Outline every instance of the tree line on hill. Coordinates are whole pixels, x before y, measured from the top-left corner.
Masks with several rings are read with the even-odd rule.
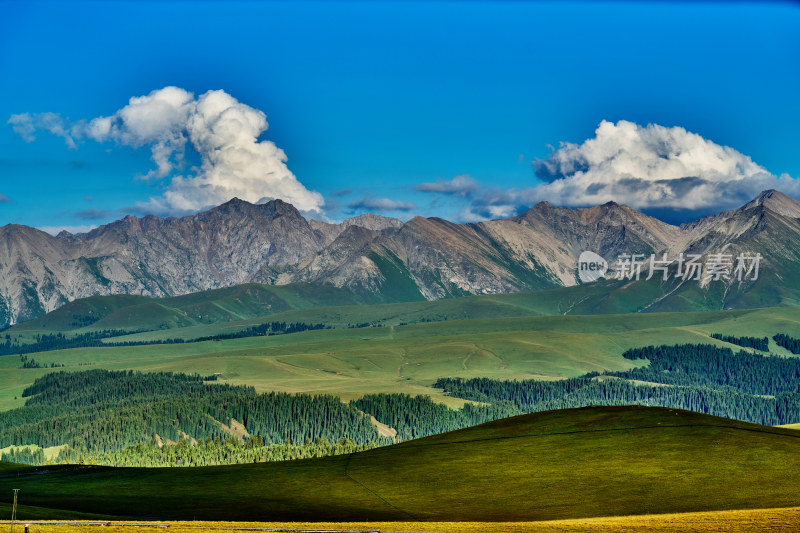
[[[684,344],[672,346],[649,346],[626,351],[621,356],[631,360],[649,360],[649,365],[618,372],[605,373],[627,379],[655,382],[673,385],[699,385],[713,387],[731,387],[750,394],[774,395],[786,392],[800,392],[800,358],[791,357],[769,356],[742,351],[735,353],[730,349],[704,344]]]
[[[452,410],[425,397],[396,394],[369,395],[353,402],[360,409],[373,415],[379,421],[395,428],[403,439],[417,438],[519,414],[592,405],[645,405],[678,408],[767,425],[787,424],[800,422],[800,359],[761,355],[703,344],[687,344],[670,346],[650,346],[627,351],[622,355],[631,360],[647,359],[650,365],[619,372],[590,373],[580,377],[553,381],[530,380],[504,381],[487,378],[441,378],[433,385],[452,396],[475,402],[457,410]]]
[[[130,331],[109,329],[100,331],[79,334],[68,336],[61,332],[52,334],[36,334],[32,343],[20,343],[18,339],[13,339],[9,333],[5,334],[5,342],[0,345],[0,356],[7,355],[19,355],[64,349],[103,346],[102,339],[134,333]]]
[[[794,354],[800,354],[800,339],[794,338],[789,336],[785,334],[776,334],[773,338],[778,345],[786,349]]]
[[[103,347],[125,347],[164,344],[177,344],[218,340],[225,340],[249,337],[287,334],[311,330],[329,329],[325,324],[308,324],[300,322],[290,323],[273,321],[234,332],[205,336],[187,340],[182,338],[171,338],[154,340],[103,342],[107,339],[141,332],[145,330],[131,331],[110,329],[67,336],[63,333],[47,334],[38,334],[34,337],[34,341],[29,343],[20,343],[18,339],[12,339],[10,334],[6,334],[4,343],[0,344],[0,355],[19,355],[40,352],[74,348]]]
[[[413,396],[406,394],[369,394],[350,402],[359,409],[374,416],[377,420],[397,430],[397,437],[401,440],[408,440],[459,429],[497,419],[516,415],[522,412],[514,406],[501,402],[490,405],[476,405],[467,403],[460,409],[452,409],[433,400],[428,396]]]
[[[39,363],[33,358],[26,355],[21,355],[20,360],[21,366],[19,367],[24,369],[37,368],[57,368],[66,366],[62,363],[57,363],[53,362],[47,363]]]
[[[57,372],[42,376],[23,392],[26,406],[0,413],[0,446],[36,444],[41,447],[68,444],[56,460],[128,466],[150,466],[203,465],[313,457],[319,454],[348,453],[394,442],[379,434],[367,415],[397,430],[399,440],[413,439],[525,413],[593,405],[645,405],[678,408],[767,425],[800,423],[800,358],[763,355],[704,343],[639,347],[622,353],[626,359],[650,364],[624,371],[593,372],[579,377],[555,381],[440,378],[434,385],[448,394],[471,402],[453,410],[427,396],[400,394],[369,394],[345,404],[335,397],[275,393],[257,394],[253,388],[220,383],[208,384],[215,376],[105,371]],[[6,453],[9,460],[40,462],[44,456],[34,449],[17,448]],[[231,438],[231,427],[238,421],[248,435],[241,442]],[[164,441],[179,442],[179,446],[157,446]],[[793,338],[778,340],[790,346]]]
[[[325,324],[308,324],[300,322],[294,323],[278,322],[276,321],[246,328],[236,332],[200,337],[186,342],[199,342],[211,340],[225,340],[239,338],[293,333],[312,330],[329,329]]]
[[[745,347],[753,348],[760,351],[769,352],[769,337],[759,337],[743,336],[739,337],[731,335],[726,335],[713,332],[710,336],[715,339]],[[800,339],[794,338],[786,334],[780,333],[772,336],[777,345],[782,347],[794,354],[800,355]]]
[[[39,447],[15,447],[0,454],[0,461],[34,465],[41,465],[46,463],[46,457],[43,449]]]
[[[343,438],[332,444],[323,437],[313,442],[307,440],[301,444],[286,443],[278,444],[265,444],[261,437],[255,436],[239,439],[229,436],[224,439],[208,437],[204,440],[196,441],[183,438],[174,443],[165,443],[159,439],[127,447],[121,450],[104,452],[96,454],[82,454],[75,460],[75,453],[61,452],[55,459],[55,463],[62,462],[120,467],[177,467],[204,466],[294,460],[354,453],[368,450],[377,447],[375,443],[359,444],[350,439]],[[0,456],[2,461],[33,465],[42,465],[48,463],[43,449],[37,446],[11,448]]]
[[[282,393],[256,393],[252,387],[204,383],[213,377],[192,376],[181,374],[91,370],[82,372],[55,372],[39,378],[22,393],[27,400],[23,407],[0,413],[0,446],[33,444],[43,448],[67,444],[58,459],[76,463],[83,457],[119,451],[156,437],[176,441],[188,435],[195,439],[224,439],[231,434],[232,424],[241,423],[249,435],[258,437],[265,445],[314,442],[324,439],[328,442],[352,441],[355,445],[386,444],[392,440],[381,436],[366,414],[332,396],[297,395]]]
[[[649,383],[636,383],[601,374],[590,374],[580,377],[544,383],[536,380],[514,381],[499,381],[483,378],[464,380],[449,378],[440,379],[436,385],[454,396],[469,400],[491,401],[494,406],[506,402],[520,413],[598,405],[645,405],[678,408],[767,425],[776,425],[800,422],[800,395],[796,393],[783,393],[774,397],[751,394],[731,388],[717,388],[695,385],[667,386]]]
[[[758,338],[760,337],[744,336],[740,337],[729,335],[725,335],[717,333],[712,333],[709,337],[725,342],[745,347],[753,348],[760,351],[769,352],[769,341],[768,337]]]
[[[164,445],[153,440],[146,444],[142,443],[117,451],[85,456],[79,463],[131,467],[154,467],[205,466],[293,460],[354,453],[378,447],[376,443],[359,444],[351,439],[343,438],[333,443],[322,437],[313,442],[309,440],[296,444],[289,441],[281,444],[266,444],[260,436],[252,436],[241,440],[229,436],[224,439],[211,437],[195,442],[191,442],[185,438],[172,445]]]

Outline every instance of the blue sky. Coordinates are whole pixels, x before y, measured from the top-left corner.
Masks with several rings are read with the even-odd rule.
[[[270,127],[255,142],[271,141],[286,153],[288,172],[309,195],[317,217],[335,220],[368,211],[404,218],[417,214],[467,221],[513,214],[540,200],[577,207],[613,198],[676,220],[733,205],[763,186],[776,186],[797,197],[795,178],[800,177],[800,31],[800,9],[796,3],[581,2],[353,2],[4,2],[0,7],[0,222],[54,227],[98,225],[128,213],[182,214],[238,189],[252,196],[281,197],[280,183],[248,188],[249,179],[193,150],[190,131],[183,167],[176,160],[169,174],[143,179],[155,166],[151,151],[155,137],[94,136],[80,129],[81,122],[114,115],[133,98],[173,85],[199,99],[208,91],[221,90],[247,109],[265,112]],[[219,188],[216,196],[192,196],[205,181],[229,175],[241,187]],[[59,124],[72,129],[74,148],[50,131],[39,113],[58,113]],[[552,153],[563,140],[576,146]],[[20,124],[28,124],[30,135],[20,134]]]

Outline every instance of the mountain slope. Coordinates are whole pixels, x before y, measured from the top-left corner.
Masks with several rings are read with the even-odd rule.
[[[326,281],[367,290],[381,290],[381,269],[375,257],[389,260],[412,279],[427,300],[465,295],[540,290],[576,284],[575,263],[582,250],[594,250],[603,255],[611,256],[626,251],[649,253],[662,249],[681,236],[681,230],[623,206],[612,203],[588,209],[555,208],[543,202],[517,217],[474,224],[456,224],[442,219],[415,217],[396,230],[369,233],[343,232],[336,241],[296,267],[284,279],[296,281]]]
[[[704,275],[700,281],[691,280],[681,281],[672,277],[667,283],[656,279],[630,284],[626,291],[648,294],[649,302],[642,301],[644,311],[682,311],[762,307],[780,305],[800,305],[800,215],[800,203],[776,191],[766,191],[739,209],[703,219],[683,228],[687,238],[672,250],[671,256],[676,257],[678,250],[701,256],[701,263],[711,262],[716,254],[727,255],[732,264],[729,279],[714,280]],[[761,255],[757,271],[739,281],[735,271],[739,256],[751,257]],[[745,265],[748,269],[753,263],[745,261]]]
[[[277,199],[259,206],[234,198],[225,204],[193,216],[178,218],[161,218],[150,215],[143,218],[128,216],[84,234],[74,235],[64,232],[55,237],[26,226],[9,225],[0,228],[0,324],[11,324],[42,315],[75,299],[108,294],[135,294],[153,296],[172,296],[255,281],[274,282],[279,273],[306,256],[323,248],[331,233],[350,226],[395,227],[400,221],[383,217],[362,216],[343,222],[327,232],[320,229],[324,223],[309,224],[293,206]]]
[[[325,247],[332,242],[343,232],[350,227],[359,227],[374,231],[401,227],[404,223],[399,219],[381,216],[368,213],[347,219],[337,225],[316,220],[309,221],[310,226],[316,231],[322,234]]]
[[[0,490],[21,489],[26,504],[82,512],[98,512],[121,516],[156,516],[175,519],[245,520],[364,520],[505,521],[795,506],[800,504],[795,481],[800,472],[800,432],[750,424],[678,410],[641,407],[597,407],[540,413],[505,419],[462,430],[350,455],[289,462],[198,468],[119,469],[81,466],[50,466],[37,469],[3,463]]]
[[[287,311],[337,305],[362,305],[376,302],[330,285],[318,286],[306,284],[294,284],[282,286],[272,286],[252,283],[172,297],[160,298],[131,295],[96,296],[71,302],[41,317],[15,325],[11,331],[17,333],[29,331],[40,332],[62,332],[78,330],[159,330],[206,324],[214,324],[266,316]]]
[[[559,208],[543,202],[514,218],[459,225],[442,219],[416,217],[406,222],[367,214],[336,224],[305,220],[294,207],[277,199],[259,206],[236,199],[205,212],[184,218],[128,217],[80,235],[60,234],[57,238],[25,226],[8,225],[0,228],[0,324],[7,325],[40,316],[75,299],[96,295],[125,294],[171,296],[253,282],[275,285],[310,283],[343,288],[360,300],[379,302],[431,300],[458,296],[544,290],[577,285],[577,257],[584,251],[593,251],[611,263],[622,254],[667,254],[675,260],[681,252],[702,254],[705,261],[711,253],[762,254],[761,278],[748,284],[728,280],[705,283],[654,280],[624,284],[593,308],[601,312],[710,309],[759,305],[800,304],[800,291],[794,288],[800,277],[800,203],[776,191],[766,191],[741,208],[675,227],[613,202],[585,209]]]

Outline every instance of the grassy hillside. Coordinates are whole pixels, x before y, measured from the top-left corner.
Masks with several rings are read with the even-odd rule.
[[[72,302],[42,317],[15,325],[8,333],[24,338],[39,333],[45,334],[59,331],[80,333],[112,329],[149,332],[136,338],[191,338],[234,331],[261,321],[321,323],[334,327],[344,327],[361,324],[394,325],[474,319],[554,315],[615,314],[643,311],[648,302],[659,295],[657,287],[624,284],[617,281],[603,281],[587,285],[532,292],[471,296],[431,301],[421,301],[404,294],[404,281],[398,278],[386,295],[359,295],[328,285],[297,284],[281,286],[250,284],[168,298],[154,298],[126,295],[96,296]]]
[[[29,468],[7,464],[1,465],[0,492],[20,487],[22,504],[73,511],[168,519],[255,520],[465,520],[490,521],[539,520],[598,516],[798,506],[796,480],[800,473],[800,432],[754,425],[678,410],[637,407],[607,407],[547,412],[501,420],[467,429],[347,456],[288,462],[185,469],[118,469],[74,466]]]
[[[253,283],[166,298],[152,298],[143,296],[127,295],[95,296],[74,301],[42,317],[15,325],[9,333],[16,334],[50,333],[60,331],[82,332],[108,329],[137,330],[155,330],[233,321],[288,311],[324,306],[369,304],[378,301],[367,296],[357,296],[346,290],[327,285],[296,284],[277,286]]]
[[[684,343],[710,343],[722,346],[732,346],[710,338],[710,333],[769,336],[781,331],[800,337],[800,310],[792,308],[774,308],[757,310],[686,313],[530,317],[462,320],[388,327],[308,331],[292,334],[184,344],[74,349],[32,354],[37,362],[65,364],[65,370],[84,370],[88,368],[123,369],[209,374],[220,372],[224,382],[253,385],[260,391],[331,393],[349,399],[373,392],[404,392],[414,394],[439,394],[431,386],[439,377],[490,377],[496,379],[555,378],[577,376],[591,371],[622,370],[641,364],[622,358],[623,351],[639,346]],[[0,357],[0,409],[21,405],[21,390],[51,369],[22,369],[18,356]],[[783,356],[790,354],[770,341],[770,350]],[[463,401],[438,396],[454,405]]]
[[[417,299],[404,294],[403,283],[399,278],[388,293],[379,295],[357,294],[328,285],[298,284],[279,286],[249,284],[167,298],[154,298],[126,295],[100,296],[74,301],[42,317],[15,326],[5,333],[23,343],[30,342],[34,336],[63,332],[68,335],[111,330],[141,332],[107,341],[152,341],[178,338],[188,340],[215,335],[230,334],[262,323],[275,321],[289,323],[320,324],[335,328],[371,325],[394,326],[445,321],[517,317],[637,313],[645,311],[692,312],[720,310],[723,305],[704,294],[678,305],[668,304],[666,300],[650,305],[663,296],[666,288],[655,282],[629,283],[607,280],[587,285],[524,293],[470,296],[433,301],[409,301]]]

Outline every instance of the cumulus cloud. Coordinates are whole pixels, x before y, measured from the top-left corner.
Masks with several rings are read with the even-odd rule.
[[[32,141],[36,130],[41,129],[63,137],[72,148],[77,140],[90,139],[99,142],[114,141],[123,146],[149,147],[155,167],[143,177],[149,179],[169,179],[163,195],[137,205],[137,210],[162,214],[177,214],[194,211],[222,203],[235,196],[253,203],[265,197],[283,199],[303,211],[318,212],[325,202],[320,194],[303,186],[286,166],[287,155],[272,142],[257,139],[268,127],[266,116],[262,111],[241,103],[222,90],[209,91],[199,96],[178,87],[164,87],[146,95],[131,98],[127,105],[112,115],[69,124],[54,113],[13,115],[9,121],[15,131],[27,141]],[[187,143],[200,155],[200,167],[187,174],[180,174]]]
[[[541,201],[547,201],[553,204],[576,207],[596,205],[612,201],[647,211],[690,217],[740,207],[766,189],[776,189],[795,197],[800,197],[800,181],[787,175],[776,176],[733,148],[722,146],[679,127],[665,127],[653,124],[642,126],[626,121],[614,123],[602,121],[596,130],[595,136],[579,144],[564,142],[546,158],[533,160],[533,167],[542,183],[528,187],[506,189],[491,187],[469,191],[464,195],[468,202],[460,208],[459,219],[468,222],[513,216]]]
[[[775,176],[743,154],[730,147],[721,146],[681,127],[665,127],[653,124],[643,126],[627,121],[612,122],[602,121],[596,130],[595,136],[579,144],[563,142],[549,157],[532,161],[536,174],[546,183],[521,191],[521,196],[531,201],[547,200],[554,204],[575,206],[600,204],[610,201],[627,204],[637,209],[666,208],[685,210],[728,209],[745,203],[763,190],[775,188],[794,195],[800,194],[800,182],[786,175]]]
[[[438,193],[460,197],[465,197],[479,189],[479,184],[475,179],[465,174],[456,176],[449,180],[439,179],[434,182],[425,182],[415,185],[413,189],[423,192],[429,192]]]
[[[347,207],[352,210],[387,211],[409,211],[417,208],[414,203],[396,200],[392,200],[387,198],[376,198],[370,195],[365,195],[364,197],[348,204]]]

